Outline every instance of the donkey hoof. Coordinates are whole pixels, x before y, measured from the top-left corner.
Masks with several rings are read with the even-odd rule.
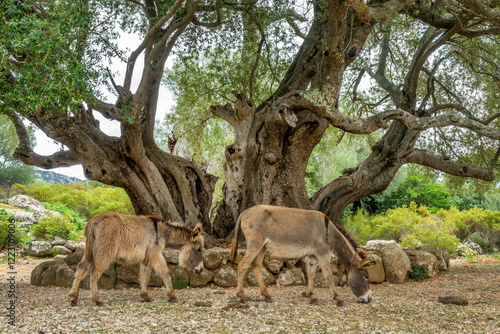
[[[99,307],[105,306],[104,305],[104,304],[102,300],[98,300],[100,301],[96,301],[95,304]]]
[[[317,305],[318,303],[318,299],[314,297],[315,298],[311,298],[310,300],[310,304]]]
[[[172,303],[177,303],[177,301],[178,301],[176,297],[171,297],[170,299],[169,297],[169,302]]]
[[[73,307],[78,305],[78,301],[70,301],[70,305],[73,306]]]
[[[264,300],[266,303],[273,303],[273,299],[270,297],[265,297]]]
[[[142,302],[151,302],[154,300],[152,298],[148,297],[144,298],[142,298]]]
[[[337,306],[340,307],[344,307],[346,305],[344,301],[340,300],[337,301]]]
[[[303,297],[308,297],[307,291],[303,291],[302,294]]]

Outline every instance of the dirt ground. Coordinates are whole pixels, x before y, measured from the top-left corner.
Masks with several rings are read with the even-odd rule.
[[[235,289],[224,289],[213,287],[177,290],[178,303],[168,303],[165,298],[165,291],[158,288],[149,290],[155,300],[151,303],[141,303],[137,289],[100,291],[106,306],[98,307],[90,303],[90,291],[82,290],[79,306],[71,307],[67,299],[68,289],[63,288],[30,286],[30,271],[43,260],[21,259],[16,268],[15,287],[17,298],[13,299],[8,296],[10,288],[8,280],[11,276],[5,263],[0,264],[0,333],[265,333],[500,333],[500,262],[489,257],[480,257],[476,264],[453,260],[451,270],[433,278],[418,282],[412,281],[401,284],[390,284],[372,285],[373,299],[370,304],[358,304],[348,287],[339,290],[347,305],[339,309],[328,297],[327,289],[316,289],[315,293],[319,300],[318,305],[311,305],[300,295],[305,287],[283,287],[271,286],[269,290],[273,297],[274,303],[266,303],[259,297],[257,288],[245,288],[251,298],[244,308],[232,308],[227,306],[236,301],[234,297]],[[438,296],[453,295],[465,297],[469,302],[468,306],[446,305],[438,302]],[[9,308],[14,299],[16,327],[9,325]]]

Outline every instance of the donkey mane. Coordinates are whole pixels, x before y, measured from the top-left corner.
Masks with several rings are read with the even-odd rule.
[[[170,221],[165,218],[163,218],[156,216],[148,215],[146,217],[154,221],[163,223],[167,226],[172,228],[177,231],[184,233],[188,235],[192,233],[192,229],[191,229],[180,223]]]
[[[342,225],[336,222],[329,220],[329,219],[325,214],[325,219],[332,222],[337,229],[345,238],[357,253],[361,258],[363,260],[365,260],[367,256],[366,252],[362,249],[361,249],[357,243],[349,234]]]

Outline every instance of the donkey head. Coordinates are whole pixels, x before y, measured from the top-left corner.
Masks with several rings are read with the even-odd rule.
[[[348,278],[347,283],[349,287],[358,299],[358,302],[365,303],[369,303],[371,299],[371,292],[368,281],[368,272],[366,268],[370,266],[375,264],[375,261],[366,260],[367,252],[361,248],[357,248],[357,254],[353,260],[353,262],[347,274]]]
[[[185,245],[181,248],[179,256],[179,265],[184,268],[188,270],[193,271],[198,274],[202,271],[203,267],[203,261],[202,257],[203,245],[202,226],[199,222],[196,227],[193,229],[188,238]]]

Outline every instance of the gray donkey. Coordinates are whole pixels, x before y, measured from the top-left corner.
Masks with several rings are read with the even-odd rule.
[[[330,288],[329,293],[336,300],[339,307],[345,304],[335,290],[332,273],[330,266],[330,255],[333,251],[339,258],[346,269],[344,276],[348,276],[347,284],[360,302],[367,303],[371,300],[371,291],[367,280],[368,276],[366,268],[375,262],[366,260],[366,252],[360,248],[356,244],[341,227],[333,224],[323,212],[266,205],[256,205],[242,212],[237,221],[235,231],[235,235],[231,246],[229,260],[234,263],[237,247],[239,230],[241,229],[245,236],[247,244],[247,249],[238,266],[238,284],[236,293],[243,303],[247,299],[243,291],[243,285],[246,272],[251,265],[262,294],[268,302],[272,300],[265,285],[261,272],[262,263],[267,249],[271,256],[282,259],[296,259],[304,257],[307,264],[308,286],[304,296],[309,297],[312,304],[318,301],[312,294],[314,278],[318,262],[324,276]]]
[[[196,273],[202,272],[203,266],[202,256],[203,240],[201,224],[197,225],[193,230],[162,221],[160,218],[151,216],[135,216],[111,212],[104,212],[90,218],[84,230],[86,245],[83,260],[78,264],[72,288],[69,294],[69,298],[72,305],[77,305],[80,285],[81,281],[90,273],[90,285],[92,292],[92,301],[99,305],[104,304],[98,295],[97,280],[113,261],[122,264],[140,263],[139,278],[141,299],[146,302],[152,301],[147,292],[151,266],[161,276],[166,287],[168,299],[173,302],[176,298],[173,289],[167,265],[162,253],[165,248],[171,248],[180,249],[179,265]]]

